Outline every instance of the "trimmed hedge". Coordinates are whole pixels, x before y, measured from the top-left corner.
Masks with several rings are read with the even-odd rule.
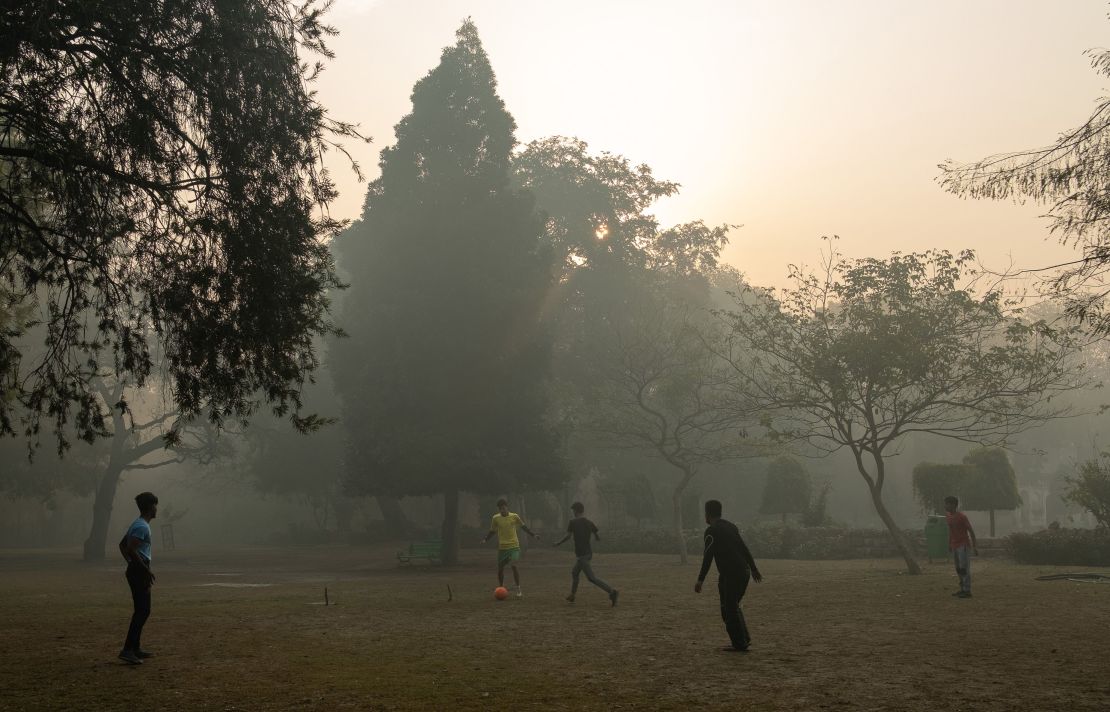
[[[888,533],[883,530],[847,529],[832,527],[799,528],[766,525],[749,527],[742,530],[742,534],[754,557],[814,560],[835,560],[898,556]],[[606,530],[601,533],[602,541],[594,546],[595,551],[613,553],[676,554],[676,545],[673,531],[659,529],[638,530]],[[686,531],[688,553],[696,556],[702,549],[702,529]],[[915,553],[921,554],[920,533],[907,531],[907,536]]]
[[[1031,534],[1025,533],[1015,533],[1006,538],[1007,549],[1016,562],[1025,564],[1054,565],[1110,566],[1110,529],[1058,529],[1043,531]]]
[[[889,533],[884,530],[852,529],[833,527],[815,527],[801,528],[774,526],[749,527],[741,531],[754,557],[811,560],[837,560],[894,557],[898,555]],[[920,553],[919,534],[915,532],[905,532],[913,553]]]
[[[601,542],[593,542],[593,549],[597,552],[647,554],[676,554],[677,546],[674,531],[659,529],[627,530],[610,530],[604,529],[600,532]],[[685,530],[688,553],[695,554],[702,549],[702,530]],[[569,541],[566,546],[574,547]]]

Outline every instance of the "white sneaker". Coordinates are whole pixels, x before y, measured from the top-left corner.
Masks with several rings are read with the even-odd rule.
[[[520,599],[520,598],[524,597],[522,592],[521,587],[518,586],[516,589],[516,598]]]

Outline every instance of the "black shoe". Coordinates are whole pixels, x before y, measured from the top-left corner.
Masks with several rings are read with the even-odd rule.
[[[738,648],[730,645],[720,648],[720,651],[725,652],[749,652],[750,646],[745,646],[741,648]]]
[[[968,592],[962,591],[955,594],[957,598],[971,598],[972,596],[971,592]]]
[[[610,593],[609,597],[611,601],[611,607],[616,607],[617,603],[619,592],[618,590],[614,590]]]
[[[133,652],[138,658],[143,659],[147,659],[156,655],[152,652],[145,651],[141,649],[138,649]]]
[[[142,660],[132,651],[128,650],[122,650],[118,656],[118,658],[132,665],[142,664]]]
[[[575,601],[575,596],[573,594],[566,596],[565,600],[570,603],[574,603]]]

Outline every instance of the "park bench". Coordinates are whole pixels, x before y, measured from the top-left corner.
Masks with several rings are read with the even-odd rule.
[[[408,551],[402,551],[397,553],[397,557],[400,564],[411,564],[413,560],[424,559],[430,562],[442,561],[442,553],[443,545],[442,541],[429,541],[425,542],[414,542],[410,544]]]

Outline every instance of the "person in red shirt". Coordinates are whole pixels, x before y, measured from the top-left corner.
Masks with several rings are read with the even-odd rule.
[[[956,571],[959,579],[959,590],[952,595],[959,598],[971,598],[970,551],[978,556],[977,540],[970,522],[963,512],[958,511],[959,501],[956,496],[949,496],[944,499],[946,513],[946,517],[949,533],[949,551],[953,553]]]

